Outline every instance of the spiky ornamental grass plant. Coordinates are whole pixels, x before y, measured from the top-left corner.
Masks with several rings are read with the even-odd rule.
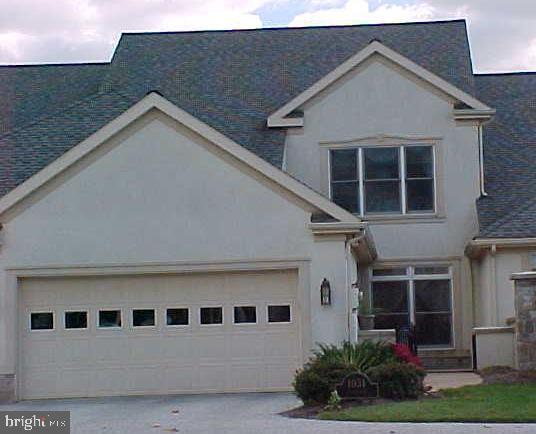
[[[312,358],[303,368],[297,372],[294,382],[294,388],[297,394],[306,404],[319,403],[326,403],[329,399],[332,392],[345,376],[352,373],[359,372],[367,374],[370,369],[380,365],[397,361],[392,344],[383,342],[374,343],[368,340],[358,344],[346,343],[339,347],[332,345],[319,345]]]
[[[385,363],[396,362],[396,357],[391,343],[381,342],[364,341],[364,342],[357,344],[346,342],[340,347],[333,345],[326,345],[322,344],[318,345],[318,349],[314,351],[314,355],[319,363],[325,363],[342,368],[354,371],[365,373],[371,368]]]

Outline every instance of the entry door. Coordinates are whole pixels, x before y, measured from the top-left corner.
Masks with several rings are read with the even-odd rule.
[[[396,268],[373,268],[371,277],[372,283],[372,306],[375,312],[375,329],[393,329],[414,324],[416,329],[417,344],[422,347],[452,347],[452,279],[451,268],[447,266],[412,266]]]

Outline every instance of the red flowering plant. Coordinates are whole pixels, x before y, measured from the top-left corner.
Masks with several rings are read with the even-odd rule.
[[[422,363],[420,359],[417,355],[413,354],[408,345],[399,343],[395,343],[392,347],[396,358],[401,361],[407,363],[412,364],[418,367],[422,367]]]

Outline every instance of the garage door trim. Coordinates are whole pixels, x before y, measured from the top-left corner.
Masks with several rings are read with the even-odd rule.
[[[16,348],[17,360],[15,372],[16,378],[16,398],[21,399],[22,382],[22,339],[23,331],[20,325],[20,319],[22,303],[21,279],[28,277],[95,277],[118,276],[171,275],[203,274],[207,273],[253,271],[294,270],[298,276],[296,300],[300,304],[301,312],[298,328],[302,351],[301,358],[301,365],[308,357],[311,344],[310,291],[310,259],[301,259],[243,261],[205,262],[182,262],[170,263],[116,264],[93,266],[78,265],[64,266],[56,266],[8,267],[8,280],[17,290],[17,304],[16,315],[14,319],[17,329],[17,337]]]

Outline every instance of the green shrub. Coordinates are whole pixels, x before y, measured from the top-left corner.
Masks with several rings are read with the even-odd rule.
[[[356,344],[352,344],[348,342],[343,343],[342,347],[338,347],[334,345],[319,345],[319,349],[313,353],[315,357],[323,362],[340,368],[345,370],[350,369],[354,371],[365,372],[372,367],[385,363],[397,361],[392,345],[384,342],[363,341],[362,343]]]
[[[331,392],[331,386],[328,380],[314,369],[308,368],[301,369],[303,370],[298,371],[295,377],[293,385],[295,391],[299,398],[307,405],[318,403],[326,403],[329,399]]]
[[[371,380],[378,383],[381,397],[400,400],[405,399],[412,399],[417,398],[423,389],[423,380],[425,376],[425,370],[411,363],[405,363],[395,362],[383,364],[372,368],[367,372]]]
[[[320,345],[313,357],[296,375],[293,386],[297,395],[305,404],[326,403],[335,389],[347,374],[358,372],[366,372],[373,367],[386,363],[392,363],[396,361],[391,345],[382,342],[376,343],[365,341],[363,343],[357,344],[344,343],[342,347],[337,347],[333,345]]]

